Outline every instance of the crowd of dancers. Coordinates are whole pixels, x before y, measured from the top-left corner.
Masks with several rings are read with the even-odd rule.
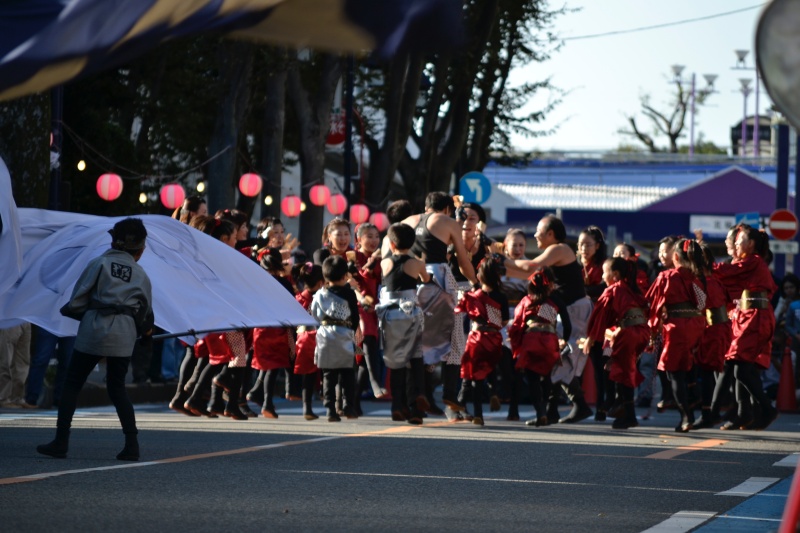
[[[540,253],[534,260],[525,258],[527,239],[523,231],[511,228],[501,243],[484,235],[486,216],[482,207],[435,191],[427,196],[424,213],[414,214],[408,201],[393,202],[386,213],[392,223],[384,237],[372,223],[358,224],[354,236],[348,221],[335,217],[323,231],[323,245],[309,261],[301,257],[278,219],[266,217],[256,229],[257,239],[248,239],[248,216],[228,209],[210,217],[201,198],[190,197],[176,214],[183,221],[237,249],[257,262],[318,321],[319,327],[260,328],[214,333],[187,347],[171,408],[190,416],[278,419],[275,399],[282,374],[286,399],[302,400],[304,419],[316,420],[312,399],[319,393],[329,422],[361,416],[360,398],[367,391],[377,398],[391,396],[391,420],[421,425],[426,416],[443,416],[484,426],[484,405],[495,411],[508,402],[508,421],[520,420],[519,402],[531,402],[536,415],[524,423],[534,427],[612,418],[615,430],[638,426],[635,406],[656,376],[661,380],[662,396],[657,409],[675,408],[681,414],[676,432],[717,426],[724,430],[764,429],[778,416],[761,382],[761,370],[769,368],[775,323],[771,300],[777,288],[768,266],[771,258],[766,234],[744,224],[731,228],[726,240],[728,260],[717,262],[701,236],[662,238],[655,269],[649,269],[628,243],[617,244],[610,257],[602,230],[592,225],[579,234],[577,253],[568,243],[564,223],[552,214],[540,219],[534,237]],[[588,359],[592,362],[597,400],[594,411],[587,402],[580,383]],[[563,418],[558,409],[565,395],[573,406]],[[384,365],[390,390],[382,389]],[[441,384],[441,407],[435,391]],[[260,412],[251,410],[251,402],[260,405]],[[646,370],[650,360],[658,370]]]

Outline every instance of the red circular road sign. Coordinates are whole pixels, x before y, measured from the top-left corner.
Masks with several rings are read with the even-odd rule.
[[[793,212],[787,209],[777,209],[770,215],[768,227],[775,238],[779,240],[789,240],[794,238],[798,230],[798,219]]]

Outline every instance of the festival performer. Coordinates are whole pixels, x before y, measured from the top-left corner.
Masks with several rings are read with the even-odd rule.
[[[145,342],[150,338],[154,322],[150,279],[138,262],[145,250],[147,232],[141,219],[127,218],[115,224],[111,231],[111,248],[98,257],[90,261],[75,284],[70,300],[61,310],[62,315],[80,321],[68,373],[59,405],[55,439],[49,443],[37,446],[37,453],[63,459],[68,453],[70,431],[79,393],[93,369],[105,357],[107,367],[106,383],[109,396],[114,404],[125,436],[125,446],[117,456],[117,460],[138,461],[140,454],[134,410],[125,389],[125,377],[138,336]]]
[[[378,343],[378,320],[375,308],[381,276],[380,257],[378,250],[381,241],[380,233],[375,225],[370,223],[363,223],[358,226],[356,231],[357,241],[357,251],[361,252],[365,263],[357,263],[357,270],[353,277],[357,282],[357,288],[359,295],[359,311],[361,319],[360,326],[362,333],[361,348],[364,354],[357,354],[356,358],[358,366],[356,384],[356,408],[360,413],[360,398],[363,390],[369,387],[375,399],[382,399],[385,393],[381,386]]]
[[[775,325],[775,317],[771,308],[770,300],[777,289],[767,265],[772,260],[767,234],[747,225],[741,225],[735,240],[735,257],[730,264],[723,263],[714,265],[714,272],[726,288],[734,301],[739,301],[733,316],[733,340],[725,358],[733,362],[735,380],[745,389],[737,388],[737,401],[740,409],[738,418],[723,425],[722,429],[764,429],[774,421],[778,413],[764,391],[758,369],[768,369],[770,362],[772,341]],[[753,420],[743,419],[744,390],[755,400]]]
[[[390,254],[381,261],[383,280],[379,303],[376,309],[379,319],[384,361],[391,373],[390,378],[392,402],[391,417],[393,421],[406,421],[414,425],[421,425],[425,410],[429,408],[428,401],[424,393],[424,366],[421,343],[423,315],[416,303],[417,282],[429,282],[430,277],[422,261],[409,254],[415,238],[414,229],[402,223],[391,224],[387,234],[390,242]]]
[[[703,272],[704,259],[699,245],[694,240],[680,239],[673,248],[672,261],[676,268],[664,271],[660,273],[647,293],[646,297],[650,304],[649,324],[654,331],[662,331],[664,345],[657,368],[666,372],[681,419],[680,423],[675,427],[675,432],[687,432],[693,428],[694,414],[688,400],[687,375],[693,365],[694,352],[698,347],[704,331],[706,322],[704,316],[706,304],[705,276]]]
[[[302,397],[304,418],[310,421],[320,418],[313,411],[312,406],[313,394],[317,384],[319,371],[314,362],[316,343],[316,328],[307,326],[301,326],[297,328],[296,352],[294,374],[302,377]],[[308,263],[298,264],[293,267],[293,278],[303,285],[303,290],[296,295],[296,299],[309,313],[314,294],[323,286],[324,281],[321,266]]]
[[[725,355],[730,347],[732,340],[732,325],[728,315],[728,306],[730,302],[729,294],[718,278],[713,273],[715,263],[713,254],[708,246],[701,244],[705,262],[705,270],[707,297],[705,313],[706,317],[706,326],[695,360],[698,368],[701,385],[701,417],[693,423],[695,429],[709,428],[719,422],[719,408],[716,413],[712,413],[713,396],[718,375],[723,373],[725,361]]]
[[[589,321],[587,337],[583,345],[584,353],[589,353],[597,340],[606,338],[606,331],[613,328],[610,341],[611,349],[609,377],[616,385],[616,400],[615,405],[620,407],[611,415],[617,415],[611,427],[618,429],[626,429],[638,426],[634,403],[634,389],[644,380],[637,368],[637,359],[650,342],[651,331],[647,324],[647,313],[648,305],[637,284],[635,264],[620,257],[605,260],[603,267],[604,280],[607,287],[596,303]]]
[[[554,215],[547,215],[539,221],[535,235],[537,246],[543,252],[533,260],[505,261],[509,273],[521,278],[526,278],[535,270],[544,266],[551,267],[554,278],[555,291],[567,306],[572,326],[571,351],[563,365],[555,366],[552,378],[553,383],[560,383],[573,404],[572,412],[558,421],[564,423],[574,423],[592,416],[593,412],[585,400],[580,380],[587,359],[577,348],[576,339],[585,337],[586,326],[592,307],[591,301],[586,295],[583,277],[583,270],[574,251],[565,243],[567,236],[566,229],[562,221]],[[558,417],[557,396],[551,393],[548,408],[548,420],[554,420]]]
[[[603,279],[603,264],[607,257],[607,247],[602,230],[596,226],[589,226],[580,233],[578,240],[578,259],[583,269],[584,281],[586,292],[592,302],[596,302],[607,286]],[[614,383],[608,378],[608,372],[605,368],[606,358],[604,357],[603,338],[596,340],[588,354],[591,361],[594,375],[596,399],[595,421],[605,421],[607,410],[613,398]]]
[[[214,414],[209,410],[205,398],[212,396],[213,380],[226,366],[221,359],[215,359],[218,364],[210,364],[210,353],[205,340],[201,339],[194,347],[193,354],[197,360],[192,376],[183,384],[179,381],[176,396],[171,402],[171,406],[185,394],[187,398],[183,404],[183,410],[195,416],[205,416],[211,418],[216,418],[218,414],[224,412],[224,405],[218,405]],[[236,228],[231,221],[217,219],[210,216],[195,216],[191,223],[192,226],[217,239],[229,246],[234,246],[236,239]],[[184,375],[182,366],[181,374]],[[216,355],[225,355],[221,353]]]
[[[663,237],[660,241],[657,254],[658,262],[652,270],[652,278],[654,281],[658,274],[665,270],[676,268],[672,260],[675,243],[681,238],[677,236],[672,235]],[[661,399],[657,404],[657,412],[661,413],[668,409],[674,409],[676,405],[673,397],[672,388],[668,378],[666,372],[657,369],[658,362],[656,359],[656,375],[659,380],[661,388]],[[657,360],[664,349],[664,340],[660,331],[656,331],[654,341],[654,348],[653,352]],[[653,383],[646,378],[645,384]]]
[[[460,359],[465,343],[465,337],[462,330],[454,327],[454,310],[458,288],[448,263],[448,247],[452,245],[461,272],[473,286],[478,284],[474,269],[463,242],[461,224],[451,218],[455,208],[452,198],[443,192],[431,192],[426,197],[425,212],[407,218],[402,222],[415,229],[416,238],[411,252],[425,262],[427,270],[436,282],[420,286],[417,299],[425,314],[427,327],[423,327],[423,356],[426,365],[436,365],[445,362],[442,368],[443,402],[455,413],[464,409],[458,401],[458,383],[461,365],[451,362]],[[433,372],[426,372],[426,379],[432,378]]]
[[[292,367],[291,359],[294,355],[295,345],[294,335],[288,327],[253,328],[253,354],[252,367],[260,372],[253,389],[263,383],[264,396],[261,413],[263,417],[271,419],[279,418],[273,402],[279,370]],[[291,294],[295,295],[292,284],[282,275],[284,271],[283,259],[280,250],[273,248],[269,248],[261,252],[260,265],[279,283]],[[251,389],[251,395],[255,392]]]
[[[500,290],[501,278],[504,271],[502,255],[484,257],[479,265],[477,275],[481,288],[464,293],[454,312],[467,314],[470,321],[470,329],[461,363],[461,378],[470,384],[474,413],[472,423],[480,426],[484,426],[482,400],[485,380],[494,370],[502,356],[502,336],[500,331],[509,320],[508,300]]]
[[[347,263],[341,256],[333,255],[324,260],[322,268],[326,286],[314,294],[311,307],[311,315],[321,323],[316,336],[315,363],[323,374],[323,395],[329,423],[342,421],[336,409],[336,384],[341,382],[344,415],[349,419],[358,418],[354,408],[355,376],[354,370],[355,354],[355,336],[359,328],[359,318],[357,297],[348,283]]]
[[[550,394],[551,382],[551,374],[555,365],[559,361],[561,349],[566,346],[572,330],[570,317],[565,305],[554,291],[553,276],[549,268],[545,267],[535,271],[530,277],[527,286],[527,294],[516,307],[513,321],[508,330],[517,371],[526,373],[532,403],[536,412],[536,418],[526,421],[526,425],[540,427],[556,423],[558,418],[550,419],[545,404]],[[561,317],[563,340],[558,339],[556,324],[558,315]]]
[[[456,221],[462,223],[462,229],[461,233],[468,259],[476,271],[481,261],[491,253],[490,249],[495,243],[484,234],[486,227],[486,213],[480,204],[462,201],[460,196],[455,196],[454,200]],[[455,248],[451,244],[448,248],[448,257],[451,269],[459,290],[459,299],[465,293],[474,288],[471,282],[461,273]],[[466,408],[472,394],[471,380],[462,380],[457,400],[463,412],[462,416],[470,417]],[[486,378],[489,385],[491,411],[498,411],[501,407],[501,403],[497,393],[497,375],[493,372]],[[454,331],[456,335],[461,331],[465,337],[469,329],[469,315],[456,313],[454,320]],[[456,354],[452,352],[445,360],[445,365],[461,365],[462,353]],[[459,413],[451,410],[447,413],[451,419],[458,419]]]
[[[509,405],[506,419],[511,422],[520,420],[519,411],[519,397],[523,385],[522,374],[516,371],[514,367],[514,360],[506,326],[502,333],[504,340],[502,349],[503,353],[499,366],[502,389],[500,393],[502,399],[507,400]],[[528,281],[503,274],[501,278],[501,290],[508,299],[509,307],[509,315],[513,316],[516,307],[527,293]],[[508,259],[525,259],[527,240],[525,233],[521,230],[516,228],[510,228],[507,233],[503,243],[503,252]]]

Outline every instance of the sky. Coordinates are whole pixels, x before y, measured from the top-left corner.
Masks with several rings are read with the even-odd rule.
[[[688,78],[695,72],[698,89],[706,85],[702,74],[718,74],[714,93],[695,115],[695,139],[700,134],[719,146],[730,148],[730,128],[742,119],[744,109],[739,78],[755,78],[754,44],[756,25],[764,2],[755,0],[566,0],[567,7],[581,9],[556,18],[553,28],[566,42],[547,62],[528,65],[514,72],[512,83],[525,79],[540,79],[551,75],[554,85],[568,92],[543,125],[545,129],[557,127],[557,132],[544,138],[528,139],[514,136],[513,141],[519,150],[614,150],[622,144],[642,145],[632,137],[617,132],[628,127],[626,116],[640,110],[640,96],[648,93],[655,108],[666,110],[673,91],[671,65],[684,65],[683,77]],[[667,27],[617,35],[572,40],[568,38],[657,25],[710,16],[753,7],[747,11]],[[732,70],[736,65],[735,49],[751,50],[745,61],[750,70]],[[762,83],[759,98],[759,108],[764,115],[771,104]],[[754,114],[754,93],[747,100],[748,115]],[[637,124],[652,127],[639,112]],[[543,95],[531,105],[540,106],[548,96]],[[681,143],[688,145],[688,123],[685,138]],[[562,4],[551,0],[552,9]],[[666,144],[666,137],[661,137],[660,145]]]

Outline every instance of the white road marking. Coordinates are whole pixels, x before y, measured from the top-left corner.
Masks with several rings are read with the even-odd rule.
[[[795,453],[788,456],[773,464],[773,466],[785,467],[796,468],[798,463],[798,458],[800,458],[800,453]]]
[[[747,497],[758,493],[780,480],[778,478],[752,477],[735,487],[726,491],[718,493],[717,495],[726,496],[732,496]]]
[[[674,514],[666,520],[646,530],[641,533],[685,533],[697,527],[715,516],[716,512],[688,511],[681,511]]]
[[[327,475],[376,477],[399,478],[428,479],[495,482],[506,483],[529,484],[558,485],[595,487],[617,488],[635,490],[646,490],[662,492],[669,492],[692,493],[710,494],[714,491],[684,489],[676,489],[660,487],[627,486],[609,485],[605,483],[572,482],[560,481],[538,480],[524,479],[490,478],[452,476],[422,475],[385,473],[357,472],[301,470],[278,470],[282,472]]]

